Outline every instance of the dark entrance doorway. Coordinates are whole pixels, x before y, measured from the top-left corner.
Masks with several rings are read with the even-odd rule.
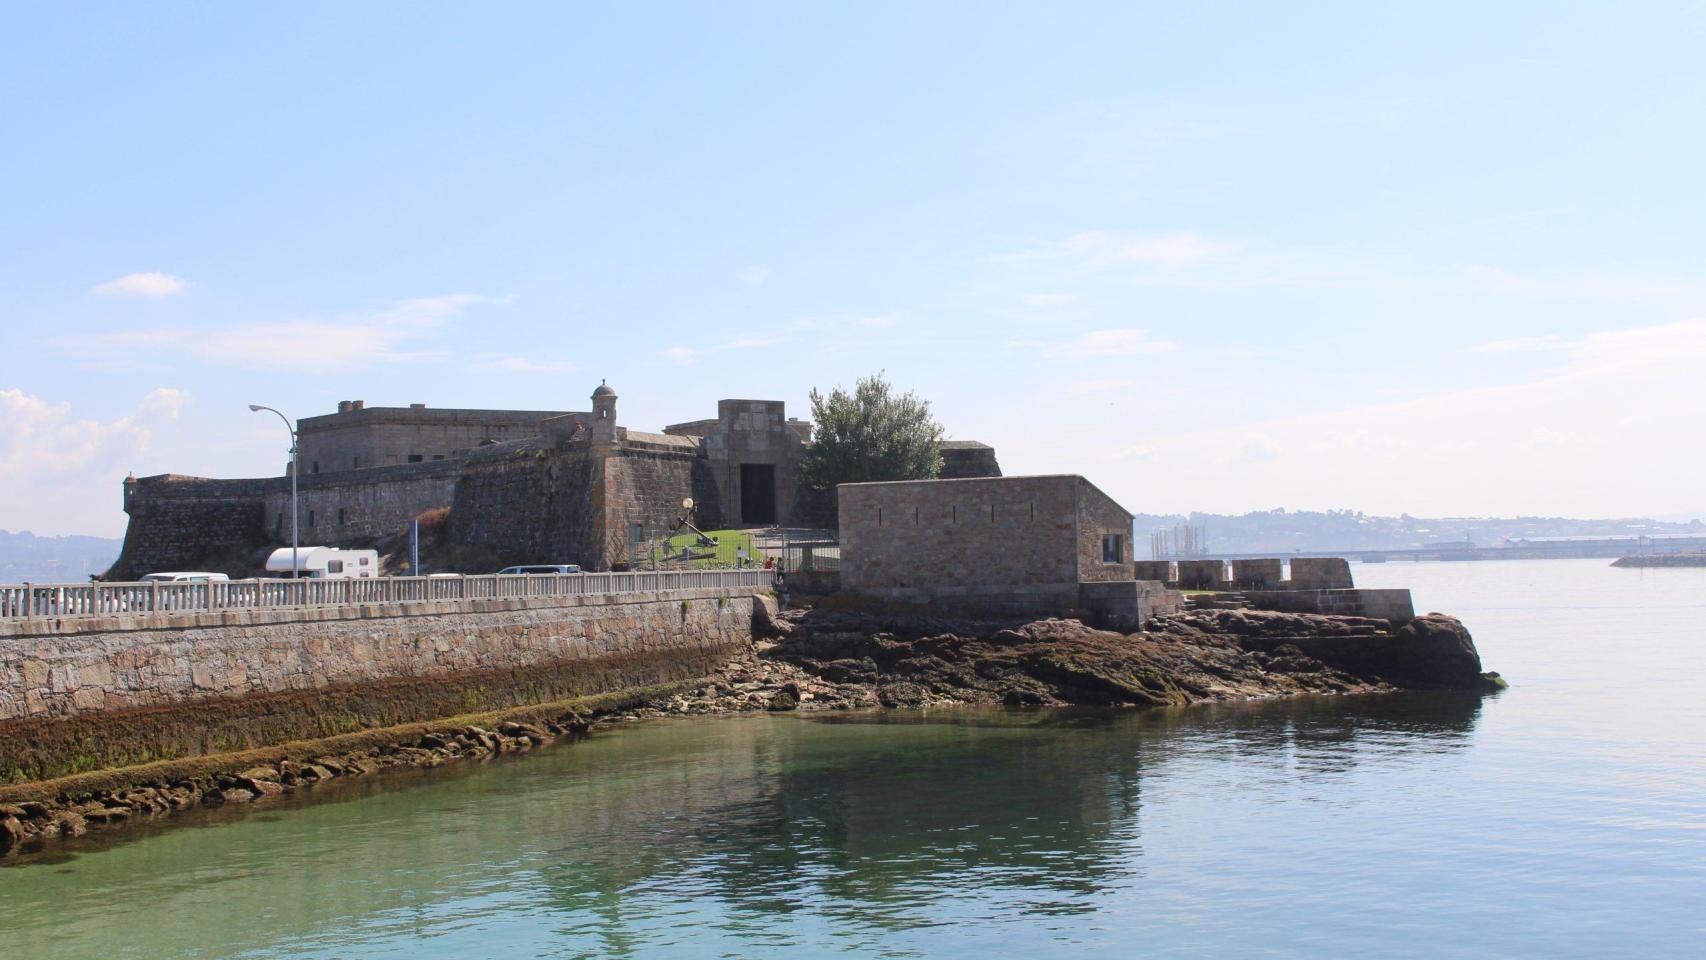
[[[740,464],[741,517],[743,525],[772,524],[776,521],[775,465],[771,464]]]

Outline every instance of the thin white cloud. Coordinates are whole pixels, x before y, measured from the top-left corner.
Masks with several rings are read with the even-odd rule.
[[[1076,302],[1078,298],[1074,294],[1056,293],[1052,294],[1034,294],[1025,296],[1022,302],[1027,306],[1040,307],[1070,305]]]
[[[180,278],[170,274],[158,272],[139,272],[129,274],[97,285],[90,291],[95,295],[111,297],[137,297],[156,298],[174,295],[186,289],[186,282]]]
[[[687,346],[670,347],[662,352],[665,357],[678,365],[690,365],[701,361],[710,356],[732,350],[754,350],[772,346],[782,341],[774,338],[762,338],[750,337],[733,339],[710,345],[693,347]]]
[[[558,373],[569,372],[577,369],[576,365],[568,361],[544,361],[528,357],[495,355],[487,355],[478,363],[482,368],[503,370],[521,373]]]
[[[889,329],[896,326],[897,321],[894,317],[886,316],[866,316],[858,318],[856,322],[861,326],[876,329]]]
[[[1706,300],[1706,278],[1627,271],[1575,270],[1565,274],[1528,274],[1484,264],[1452,265],[1420,271],[1373,260],[1367,253],[1340,249],[1279,249],[1209,237],[1193,231],[1152,234],[1087,229],[1042,246],[996,256],[993,261],[1026,272],[1026,284],[1068,285],[1098,278],[1129,286],[1217,291],[1253,289],[1362,290],[1395,293],[1411,292],[1476,293],[1525,300],[1597,301],[1626,304],[1662,304],[1676,310],[1697,311]],[[1052,305],[1052,294],[1024,297],[1027,306]]]
[[[1482,264],[1469,266],[1456,271],[1446,282],[1469,284],[1490,292],[1529,299],[1600,300],[1619,302],[1682,302],[1696,309],[1706,298],[1706,282],[1696,277],[1680,277],[1649,273],[1584,270],[1561,274],[1526,274]]]
[[[1068,261],[1086,266],[1105,267],[1120,265],[1136,265],[1153,268],[1162,272],[1174,272],[1227,257],[1236,250],[1230,244],[1210,240],[1190,231],[1151,235],[1144,235],[1096,230],[1089,230],[1074,234],[1059,242],[1043,247],[1008,255],[1002,259],[1013,261]]]
[[[305,318],[279,322],[244,322],[212,328],[171,327],[56,338],[48,342],[75,355],[82,362],[97,366],[124,367],[173,362],[189,358],[246,369],[321,374],[363,369],[386,362],[444,360],[449,352],[420,346],[438,334],[471,306],[507,304],[513,300],[469,294],[454,294],[390,302],[330,319]]]
[[[1051,359],[1072,359],[1164,353],[1179,350],[1179,344],[1173,341],[1153,340],[1141,328],[1116,328],[1088,332],[1074,339],[1062,341],[1020,341],[1016,345],[1038,350],[1043,357]]]
[[[1564,339],[1555,335],[1540,336],[1504,339],[1482,343],[1468,348],[1468,352],[1492,354],[1523,353],[1540,352],[1561,349],[1566,345]]]
[[[739,279],[747,286],[753,288],[759,287],[766,283],[773,273],[769,268],[754,266],[740,272]]]
[[[1069,392],[1080,395],[1117,392],[1138,386],[1138,381],[1130,378],[1105,378],[1077,381],[1071,384],[1069,388]]]

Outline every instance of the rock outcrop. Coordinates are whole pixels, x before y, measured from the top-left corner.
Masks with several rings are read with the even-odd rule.
[[[1010,625],[823,611],[792,612],[777,619],[777,641],[757,656],[803,672],[804,705],[850,706],[873,702],[892,706],[952,702],[1057,705],[1180,705],[1204,700],[1404,689],[1485,689],[1498,684],[1482,674],[1479,656],[1467,631],[1453,618],[1431,613],[1398,628],[1383,620],[1242,610],[1208,610],[1159,618],[1146,632],[1129,635],[1093,629],[1075,620],[1046,620]]]
[[[58,783],[0,789],[0,852],[189,808],[250,804],[321,783],[399,767],[429,767],[526,750],[583,733],[593,725],[672,715],[942,706],[955,704],[1161,706],[1215,700],[1394,691],[1399,689],[1486,690],[1504,686],[1495,674],[1484,674],[1472,638],[1456,619],[1432,613],[1396,628],[1385,620],[1248,610],[1202,610],[1158,618],[1145,633],[1125,634],[1091,628],[1076,620],[984,622],[867,611],[797,610],[780,613],[764,602],[755,610],[753,643],[700,680],[577,703],[575,710],[544,706],[483,716],[480,722],[415,724],[280,748],[117,771]]]

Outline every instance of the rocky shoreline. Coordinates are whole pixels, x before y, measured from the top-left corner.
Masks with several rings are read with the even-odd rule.
[[[299,745],[90,777],[5,792],[0,801],[0,851],[36,849],[47,843],[195,808],[253,803],[334,780],[518,753],[583,736],[598,726],[664,716],[983,705],[1028,706],[1163,706],[1218,700],[1385,692],[1403,689],[1493,690],[1504,686],[1497,674],[1484,674],[1472,640],[1458,620],[1432,613],[1399,627],[1378,620],[1241,610],[1200,611],[1159,618],[1143,633],[1128,635],[1093,629],[1076,620],[989,622],[819,608],[761,616],[751,648],[699,681],[622,697],[589,698],[571,705],[535,707],[486,718],[486,723],[449,721],[345,737],[321,752]]]

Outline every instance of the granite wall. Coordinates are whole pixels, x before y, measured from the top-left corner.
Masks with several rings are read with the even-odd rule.
[[[143,762],[217,753],[703,676],[750,638],[755,604],[767,601],[751,592],[706,591],[573,597],[380,604],[356,608],[183,615],[175,627],[146,629],[119,616],[97,626],[68,620],[10,624],[0,650],[0,781],[30,780]]]
[[[403,532],[410,520],[424,511],[450,505],[460,468],[457,461],[447,460],[301,477],[298,493],[298,516],[301,542],[306,545],[369,546],[380,538]],[[268,538],[278,545],[290,544],[290,486],[287,479],[271,483],[265,497],[264,514]]]
[[[604,567],[591,566],[587,569],[624,568],[646,565],[648,557],[631,554],[631,545],[637,540],[662,538],[684,513],[682,501],[691,496],[697,505],[696,524],[702,529],[717,529],[721,520],[716,484],[707,461],[699,456],[697,443],[688,438],[656,434],[628,434],[618,454],[603,460],[602,500],[605,541]]]
[[[1408,589],[1381,589],[1335,588],[1331,589],[1285,589],[1265,591],[1245,591],[1246,600],[1254,608],[1289,612],[1371,617],[1403,624],[1415,618],[1412,596]]]
[[[543,420],[572,414],[560,411],[524,411],[427,408],[424,404],[407,407],[367,407],[358,401],[343,401],[337,413],[299,419],[298,424],[302,476],[453,459],[484,443],[512,441],[540,434]]]
[[[1327,589],[1347,589],[1353,586],[1352,576],[1347,559],[1341,558],[1315,558],[1295,557],[1290,560],[1291,575],[1290,580],[1292,589],[1306,590]]]
[[[578,563],[590,570],[604,569],[593,562],[602,549],[596,509],[603,492],[593,482],[602,476],[598,460],[591,456],[585,442],[566,449],[545,448],[535,442],[488,446],[463,460],[447,523],[447,537],[464,572],[492,572],[507,565],[529,563]]]
[[[110,580],[134,580],[149,572],[208,569],[236,576],[249,575],[254,564],[252,554],[268,545],[264,516],[266,494],[277,481],[269,479],[218,480],[167,474],[124,481],[124,508],[130,519],[120,556],[103,578]]]
[[[1081,581],[1131,581],[1130,515],[1081,477],[1062,475],[840,485],[839,489],[842,588],[850,592],[903,601],[969,600],[1042,610],[1078,605]],[[1122,563],[1102,564],[1102,537],[1106,532],[1122,536]]]
[[[1180,589],[1193,590],[1219,590],[1224,586],[1226,573],[1226,562],[1221,560],[1179,559],[1177,563],[1178,582]]]

